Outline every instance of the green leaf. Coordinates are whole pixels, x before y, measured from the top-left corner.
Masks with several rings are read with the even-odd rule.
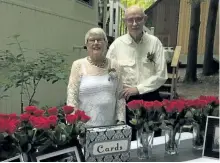
[[[18,43],[8,43],[10,44],[5,44],[8,45],[14,45]]]
[[[21,36],[19,34],[16,34],[12,36],[17,39],[17,38]]]
[[[187,111],[185,115],[186,118],[192,118],[193,116],[192,112],[191,111]]]
[[[137,125],[137,119],[131,118],[133,119],[129,121],[132,125]]]
[[[18,59],[23,56],[23,54],[19,54],[16,56]]]
[[[56,83],[56,82],[60,80],[58,79],[56,79],[52,81],[52,84]]]
[[[39,105],[41,103],[38,101],[33,99],[32,98],[31,105]]]
[[[149,121],[148,124],[150,126],[154,125],[154,122],[153,121]]]

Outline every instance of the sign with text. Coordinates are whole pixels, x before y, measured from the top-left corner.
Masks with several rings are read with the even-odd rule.
[[[93,155],[107,154],[111,153],[124,152],[128,150],[129,142],[128,140],[115,140],[117,141],[103,142],[102,142],[94,144],[93,149]]]
[[[130,156],[130,152],[131,137],[132,131],[130,126],[126,125],[118,125],[114,126],[109,126],[99,127],[87,128],[86,135],[85,156],[85,161],[90,162],[125,162],[129,160]]]

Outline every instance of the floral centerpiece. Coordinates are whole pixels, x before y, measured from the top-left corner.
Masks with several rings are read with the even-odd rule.
[[[172,155],[178,153],[178,150],[180,142],[181,130],[183,125],[187,123],[187,117],[186,117],[188,110],[185,104],[185,100],[181,99],[182,100],[170,100],[172,101],[167,100],[163,100],[163,102],[164,112],[162,113],[163,121],[161,127],[165,132],[165,152]]]
[[[154,134],[155,131],[159,129],[159,127],[161,124],[161,116],[160,116],[162,112],[162,105],[163,104],[158,101],[147,102],[142,100],[135,100],[128,103],[127,106],[129,109],[133,114],[130,123],[136,127],[137,131],[137,144],[138,148],[137,153],[139,158],[141,159],[148,158],[150,157],[152,153],[152,149]]]
[[[85,114],[85,112],[70,106],[66,106],[62,107],[62,111],[59,111],[56,107],[50,108],[47,110],[38,109],[36,106],[29,106],[25,108],[25,112],[19,116],[13,114],[1,116],[0,121],[5,122],[0,124],[0,131],[2,139],[4,143],[0,143],[1,145],[5,143],[12,145],[16,148],[17,153],[24,153],[28,154],[39,152],[39,153],[44,152],[54,149],[58,150],[60,148],[66,145],[70,145],[73,146],[77,144],[77,135],[78,135],[85,131],[85,123],[91,118]],[[10,151],[15,149],[12,146],[10,149],[5,152],[11,153]],[[72,114],[74,110],[75,114]]]
[[[206,124],[207,116],[219,116],[219,101],[218,97],[214,96],[201,96],[197,99],[191,100],[187,100],[186,102],[189,109],[191,111],[193,124],[193,148],[199,150],[203,149],[204,136],[205,132],[205,128]]]

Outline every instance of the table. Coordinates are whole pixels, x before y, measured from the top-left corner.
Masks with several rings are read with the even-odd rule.
[[[139,160],[137,157],[137,153],[136,149],[137,143],[136,141],[132,141],[131,144],[131,157],[130,161],[133,162],[202,162],[219,162],[219,160],[217,160],[206,158],[202,158],[202,151],[199,151],[193,150],[192,145],[192,133],[183,133],[182,132],[180,141],[179,154],[177,155],[171,155],[173,156],[167,155],[165,153],[165,145],[164,147],[165,141],[165,137],[163,136],[158,137],[154,138],[153,149],[152,153],[152,158],[144,160]]]

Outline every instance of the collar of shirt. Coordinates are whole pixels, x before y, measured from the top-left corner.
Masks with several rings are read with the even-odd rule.
[[[123,41],[128,44],[137,44],[134,40],[133,39],[129,33],[127,33],[125,39]],[[140,44],[146,42],[147,42],[147,35],[144,31],[143,34],[139,43],[137,43]]]

